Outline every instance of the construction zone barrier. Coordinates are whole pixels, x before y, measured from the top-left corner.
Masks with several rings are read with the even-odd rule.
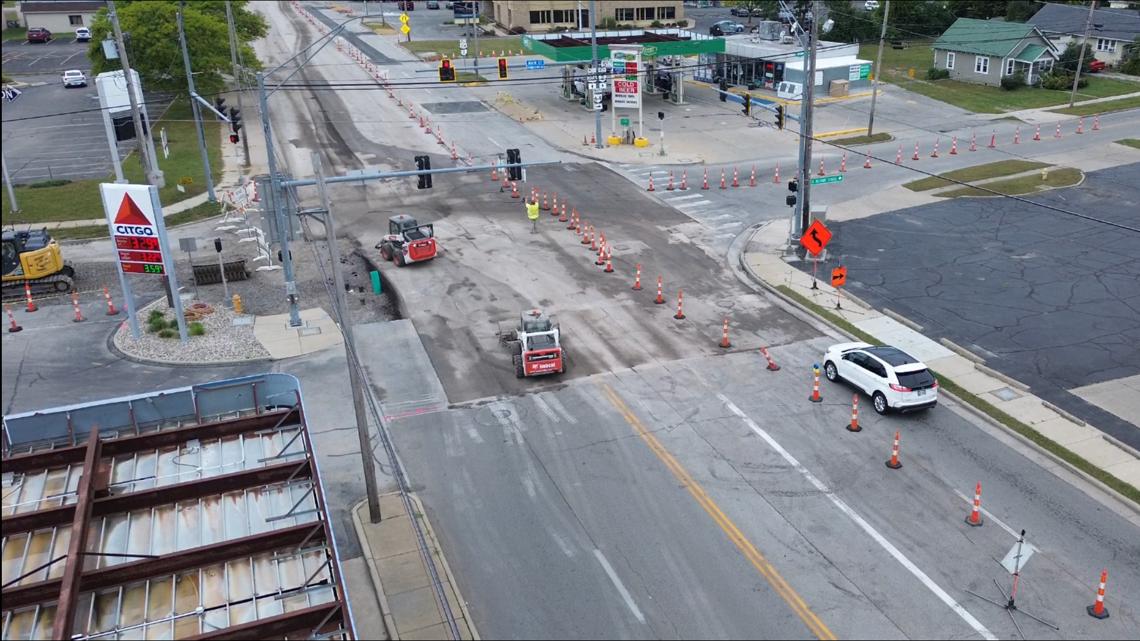
[[[641,265],[639,262],[635,267],[635,281],[632,290],[636,291],[640,291],[642,289],[641,282]]]
[[[851,432],[860,432],[862,429],[858,422],[858,409],[859,395],[857,394],[853,394],[851,419],[849,425],[847,425],[847,430]]]
[[[814,378],[812,391],[808,401],[815,403],[821,403],[823,399],[820,393],[820,369],[818,364],[813,364],[813,370]]]
[[[1089,605],[1086,609],[1089,615],[1098,619],[1105,619],[1109,617],[1109,613],[1104,604],[1104,598],[1107,579],[1107,568],[1102,571],[1095,601],[1093,605]]]
[[[969,525],[975,527],[982,526],[983,524],[980,507],[981,503],[981,494],[982,488],[980,482],[977,482],[975,490],[975,495],[971,511],[966,517],[965,522]]]
[[[723,322],[722,337],[719,343],[719,346],[726,349],[731,347],[731,343],[729,339],[729,319],[726,317]]]
[[[673,317],[678,320],[681,320],[685,318],[685,315],[683,311],[683,290],[678,290],[678,294],[677,311]]]
[[[658,278],[657,295],[654,301],[655,304],[665,304],[665,300],[663,296],[663,277],[659,276]]]
[[[18,325],[15,318],[10,306],[5,305],[4,308],[7,315],[10,323],[8,329],[8,333],[14,333],[22,331],[22,326]]]
[[[891,457],[885,464],[890,469],[899,469],[903,466],[899,459],[899,452],[900,432],[897,430],[893,441]]]
[[[761,353],[767,361],[766,369],[769,371],[779,371],[780,367],[774,360],[771,356],[767,348],[763,346],[759,348]]]

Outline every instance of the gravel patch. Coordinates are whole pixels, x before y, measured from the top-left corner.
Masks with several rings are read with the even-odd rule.
[[[141,360],[168,363],[193,364],[209,364],[267,359],[271,355],[255,338],[252,324],[234,326],[235,313],[226,307],[210,305],[212,312],[201,316],[200,321],[207,332],[201,336],[191,336],[184,346],[178,338],[163,338],[147,331],[145,320],[152,310],[161,310],[168,321],[174,318],[174,312],[167,307],[165,298],[160,298],[141,309],[139,314],[142,334],[138,340],[134,340],[128,327],[120,326],[113,338],[115,347],[128,356]],[[184,309],[190,310],[192,302],[185,302]]]

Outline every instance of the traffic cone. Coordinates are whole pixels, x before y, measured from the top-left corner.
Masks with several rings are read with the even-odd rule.
[[[1056,128],[1054,138],[1058,139],[1062,138],[1061,127],[1060,121],[1059,123],[1058,121]]]
[[[663,277],[659,275],[658,282],[657,295],[654,301],[655,304],[663,304],[666,302],[663,296]]]
[[[1037,124],[1036,126],[1034,135],[1032,139],[1035,141],[1039,141],[1041,140],[1040,133],[1040,124]]]
[[[952,155],[957,155],[957,139],[955,135],[952,139],[952,145],[949,154]]]
[[[631,290],[639,291],[642,289],[641,282],[641,264],[639,263],[635,266],[636,271],[635,282]]]
[[[583,146],[587,146],[589,145],[587,136],[585,135],[583,135]]]
[[[708,172],[707,167],[704,171],[703,181],[701,189],[706,190],[710,189],[708,179]]]
[[[551,216],[557,216],[559,210],[558,197],[556,192],[553,192],[552,203]]]
[[[419,125],[421,129],[425,129],[427,125],[425,119],[421,114],[419,117]]]
[[[1015,144],[1015,145],[1020,143],[1020,128],[1018,125],[1015,129],[1015,135],[1013,140],[1013,144]]]
[[[451,146],[451,159],[454,160],[458,160],[459,158],[456,147],[455,143],[453,142]]]
[[[494,182],[498,182],[497,167],[493,165],[491,172],[491,180]]]
[[[595,134],[591,134],[590,137],[590,144],[592,145],[596,145],[596,139]]]
[[[511,182],[511,199],[519,199],[521,196],[518,190],[517,182]]]
[[[738,178],[738,169],[734,167],[734,172],[733,176],[732,185],[733,188],[737,188],[740,186]]]
[[[683,290],[678,290],[678,296],[677,311],[674,316],[674,319],[681,320],[685,318],[685,314],[683,312]]]
[[[1083,117],[1084,116],[1080,117],[1078,122],[1078,126],[1075,133],[1078,134],[1083,134]]]
[[[510,182],[507,176],[506,172],[504,172],[502,182],[500,186],[500,193],[506,192],[504,191],[510,186]]]
[[[757,183],[756,180],[756,170],[754,164],[751,169],[749,184],[750,187],[756,187]]]
[[[846,168],[847,152],[845,151],[842,156],[841,160],[841,164],[839,170],[840,173],[844,173],[847,171]]]
[[[599,245],[597,249],[597,255],[595,261],[595,266],[601,266],[605,264],[605,247],[604,243]]]
[[[108,289],[105,285],[103,288],[103,292],[107,306],[107,310],[106,315],[111,316],[116,315],[120,312],[116,309]]]
[[[26,308],[26,312],[31,313],[37,311],[38,308],[32,299],[32,295],[30,285],[26,280],[24,286],[25,292]]]
[[[814,379],[812,392],[809,397],[809,401],[815,403],[822,403],[822,398],[820,392],[820,372],[818,368],[813,368],[814,375]]]
[[[726,316],[723,323],[722,337],[719,346],[726,349],[731,347],[731,344],[729,340],[728,329],[729,331],[729,320]]]
[[[674,175],[673,171],[669,171],[669,181],[666,188],[667,191],[671,191],[675,190],[674,179]]]
[[[604,271],[606,273],[613,273],[614,269],[612,263],[612,249],[607,247],[606,256],[606,265]]]
[[[902,145],[900,144],[897,151],[896,156],[895,162],[896,166],[901,164],[902,156]]]
[[[867,169],[871,169],[872,168],[871,161],[869,154],[867,154],[865,160],[863,167],[863,168]]]
[[[992,130],[991,135],[991,140],[988,146],[990,148],[996,148],[996,130]]]
[[[721,173],[720,184],[720,189],[727,189],[726,175],[725,170],[722,169]]]
[[[852,412],[850,424],[847,426],[847,430],[853,432],[858,432],[862,430],[858,423],[858,405],[859,397],[857,393],[853,395]]]
[[[914,148],[914,150],[912,156],[912,160],[915,161],[919,160],[919,147],[918,142],[916,142]]]
[[[590,250],[593,252],[597,252],[599,248],[599,243],[598,234],[595,229],[591,226],[591,237]]]
[[[778,161],[776,164],[773,182],[776,184],[780,184],[779,167]]]
[[[578,216],[576,209],[572,208],[571,213],[569,219],[569,225],[565,228],[572,230],[576,228]]]
[[[977,482],[975,490],[975,496],[971,512],[966,517],[965,521],[968,525],[976,527],[983,525],[983,520],[980,512],[981,496],[981,483]]]
[[[768,351],[765,347],[760,347],[760,352],[766,358],[767,364],[766,369],[769,371],[779,371],[780,367],[773,359],[770,355]]]
[[[590,245],[590,239],[592,232],[592,226],[586,225],[582,225],[582,236],[580,244],[585,245]]]
[[[1099,119],[1099,114],[1095,114],[1092,129],[1094,131],[1098,131],[1100,130]]]
[[[5,305],[4,308],[8,316],[10,323],[8,330],[9,333],[14,333],[22,331],[22,326],[18,325],[15,319],[12,311],[9,306]]]
[[[976,134],[972,129],[971,136],[971,141],[969,151],[973,152],[977,150],[976,143]]]
[[[897,470],[903,466],[899,460],[899,450],[900,432],[897,430],[893,442],[891,458],[885,463],[888,468]]]
[[[561,211],[560,215],[558,219],[559,222],[568,222],[567,210],[567,206],[564,201],[561,207]]]
[[[818,174],[820,176],[825,176],[824,162],[822,158],[820,160]]]
[[[936,139],[931,157],[934,158],[938,158],[939,156],[938,151],[939,145],[939,141],[940,140]]]
[[[649,176],[649,179],[647,191],[651,192],[655,191],[652,173],[652,171]]]
[[[540,208],[544,211],[549,211],[551,208],[549,202],[548,194],[544,191],[542,194],[542,203]]]
[[[79,301],[78,292],[73,290],[71,294],[71,297],[73,305],[74,315],[73,322],[81,322],[85,320],[82,315],[81,310],[79,305]]]
[[[679,190],[685,191],[688,189],[687,184],[687,170],[683,170]]]
[[[1109,617],[1109,613],[1104,605],[1104,596],[1107,579],[1107,569],[1102,570],[1102,571],[1095,601],[1093,605],[1087,606],[1086,610],[1090,616],[1099,619],[1105,619]]]

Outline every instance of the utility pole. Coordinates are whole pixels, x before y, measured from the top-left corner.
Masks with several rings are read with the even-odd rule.
[[[355,348],[352,323],[345,299],[345,289],[333,216],[327,192],[321,159],[318,152],[312,152],[311,156],[314,173],[323,211],[334,286],[334,303],[341,330],[343,334],[359,442],[370,518],[372,524],[381,521],[379,499],[367,413],[365,409],[364,394],[360,378],[361,368]]]
[[[268,100],[263,73],[258,72],[257,76],[260,118],[267,152],[267,164],[270,180],[271,201],[274,209],[273,214],[276,222],[286,294],[289,301],[290,327],[300,327],[302,323],[299,314],[299,309],[293,264],[289,247],[289,222],[285,213],[286,199],[278,171],[269,119]]]
[[[874,117],[877,95],[877,89],[882,68],[881,63],[888,17],[890,6],[890,0],[885,0],[882,25],[876,60],[875,70],[872,87],[872,98],[868,123],[867,134],[869,139],[873,134],[873,129]]]
[[[130,66],[128,54],[115,5],[115,0],[108,0],[108,14],[114,33],[127,88],[127,92],[131,108],[133,125],[138,143],[140,158],[147,176],[148,183],[160,188],[165,186],[163,173],[157,166],[156,161],[144,137],[150,139],[149,130],[144,133],[136,91],[136,87]]]
[[[474,5],[474,23],[473,32],[474,46],[473,50],[474,60],[474,72],[477,77],[478,75],[479,54],[478,45],[478,39],[480,27],[480,2],[476,2]]]
[[[590,0],[590,8],[589,12],[591,31],[591,73],[597,82],[599,79],[597,72],[600,66],[598,57],[597,34],[597,11],[596,0]],[[602,149],[605,147],[602,140],[602,122],[601,110],[594,109],[595,123],[596,149]],[[611,100],[611,109],[613,109],[613,104]]]
[[[800,124],[801,161],[798,173],[799,195],[796,205],[797,221],[794,221],[790,231],[792,240],[798,239],[809,223],[810,211],[810,187],[812,154],[814,78],[817,52],[819,7],[817,1],[809,4],[812,17],[808,39],[809,51],[802,100]]]
[[[1073,85],[1068,106],[1073,107],[1080,77],[1081,69],[1083,65],[1084,54],[1086,49],[1089,45],[1088,41],[1092,23],[1093,14],[1096,4],[1096,0],[1091,0],[1089,10],[1084,31],[1084,35],[1078,58],[1078,64],[1075,71]]]
[[[179,3],[177,14],[177,24],[181,49],[183,57],[191,104],[205,176],[205,182],[209,202],[217,202],[212,177],[212,171],[210,166],[200,108],[194,96],[197,94],[193,76],[192,68],[185,34],[184,19],[185,0]]]
[[[243,111],[243,89],[241,79],[241,70],[238,63],[236,30],[232,11],[231,0],[226,0],[225,4],[229,35],[232,71],[236,86],[236,99],[238,111]],[[241,139],[243,150],[243,166],[248,168],[250,164],[250,157],[248,135],[242,134]],[[367,15],[367,3],[365,3],[365,12]]]
[[[12,213],[17,213],[20,211],[8,171],[6,163],[6,156],[0,152],[0,165],[2,165],[3,175],[3,179],[10,202],[10,209]]]

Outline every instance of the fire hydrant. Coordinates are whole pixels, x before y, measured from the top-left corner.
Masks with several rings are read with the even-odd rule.
[[[235,313],[239,314],[243,313],[243,308],[242,301],[239,295],[235,293],[232,297],[232,303],[233,309]]]

